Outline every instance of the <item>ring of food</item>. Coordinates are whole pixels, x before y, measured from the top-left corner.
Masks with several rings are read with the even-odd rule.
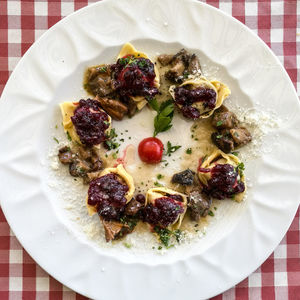
[[[69,172],[71,176],[82,178],[84,183],[89,185],[85,202],[89,215],[98,214],[105,230],[106,241],[119,240],[134,230],[139,222],[148,224],[150,229],[165,247],[169,249],[172,239],[180,243],[185,229],[197,227],[202,219],[213,216],[211,206],[218,200],[231,199],[240,203],[245,196],[246,188],[243,164],[233,151],[249,143],[252,139],[251,133],[237,117],[222,104],[230,96],[231,92],[227,85],[217,80],[206,78],[203,74],[198,57],[183,49],[174,55],[164,54],[157,56],[157,62],[152,62],[146,54],[136,50],[131,44],[127,43],[122,48],[114,64],[102,64],[88,68],[84,76],[84,88],[93,98],[79,100],[79,102],[65,102],[60,104],[63,121],[63,127],[70,143],[59,149],[58,157],[61,163],[69,166]],[[153,137],[147,137],[139,142],[138,151],[142,166],[149,164],[164,164],[163,155],[170,156],[181,147],[169,141],[165,147],[156,136],[172,127],[172,121],[176,110],[185,117],[193,120],[192,138],[199,140],[194,128],[201,127],[204,121],[210,137],[206,149],[215,149],[203,157],[196,156],[197,164],[191,159],[189,165],[172,176],[170,181],[163,182],[164,175],[157,173],[156,178],[162,183],[149,178],[148,183],[137,183],[139,179],[137,174],[130,174],[126,168],[126,147],[124,157],[118,157],[120,142],[124,142],[123,138],[117,140],[117,133],[112,126],[113,120],[121,121],[126,115],[130,118],[146,107],[156,112]],[[172,96],[166,101],[159,100],[160,96]],[[192,157],[192,148],[187,148],[186,155]],[[167,172],[168,162],[163,165]]]

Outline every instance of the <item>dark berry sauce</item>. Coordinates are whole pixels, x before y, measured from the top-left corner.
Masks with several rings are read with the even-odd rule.
[[[88,191],[88,204],[96,207],[99,215],[108,220],[118,220],[125,209],[126,201],[125,195],[128,191],[128,186],[121,183],[118,179],[117,175],[111,173],[98,178],[94,179],[90,184]]]
[[[232,165],[228,164],[218,164],[212,168],[210,172],[211,172],[211,177],[208,181],[208,184],[203,187],[203,192],[214,198],[221,200],[227,198],[233,198],[235,194],[241,193],[245,190],[245,186],[243,182],[238,180],[238,173]],[[207,173],[206,171],[203,173]],[[200,171],[201,173],[201,168]]]
[[[143,213],[143,218],[144,222],[147,222],[155,226],[159,226],[165,228],[174,223],[177,219],[179,215],[184,212],[182,204],[177,202],[176,200],[169,197],[162,197],[156,199],[154,204],[149,204],[144,208]]]
[[[89,146],[96,145],[106,140],[105,130],[109,127],[109,120],[108,116],[105,112],[101,110],[101,107],[98,101],[89,99],[85,100],[81,99],[78,106],[75,110],[74,114],[71,118],[72,123],[74,124],[76,131],[82,143]]]
[[[200,117],[200,113],[197,108],[190,106],[194,103],[199,102],[203,102],[205,108],[214,109],[216,104],[216,92],[212,89],[204,88],[188,89],[187,86],[183,86],[179,87],[176,87],[174,91],[175,93],[175,103],[181,106],[180,110],[181,110],[184,116],[191,119],[196,119]]]
[[[126,99],[131,96],[142,96],[153,97],[158,93],[158,89],[154,85],[154,80],[156,76],[154,69],[154,64],[148,59],[140,57],[141,58],[136,58],[131,55],[129,55],[122,58],[118,59],[117,63],[111,66],[111,69],[113,73],[113,83],[114,87],[121,97],[122,98]]]

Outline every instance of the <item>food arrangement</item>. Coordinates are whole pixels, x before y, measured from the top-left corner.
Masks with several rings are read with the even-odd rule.
[[[71,176],[82,178],[84,183],[89,185],[85,201],[89,215],[98,214],[104,228],[107,242],[120,239],[132,232],[140,221],[147,224],[149,229],[166,248],[170,247],[171,237],[179,243],[184,231],[182,227],[183,221],[197,224],[208,215],[212,214],[210,209],[214,199],[242,201],[246,190],[246,183],[244,173],[244,165],[236,155],[235,150],[251,142],[252,137],[249,131],[238,119],[236,115],[225,107],[223,103],[231,92],[227,85],[217,80],[208,80],[202,73],[200,63],[197,56],[183,49],[174,55],[168,54],[159,55],[156,62],[152,62],[146,54],[136,50],[131,44],[127,43],[122,48],[114,64],[105,64],[89,67],[84,76],[84,87],[91,97],[74,102],[65,102],[60,104],[64,128],[70,144],[59,149],[58,157],[61,163],[69,166],[69,172]],[[210,140],[210,152],[198,158],[198,164],[186,169],[182,169],[172,175],[170,182],[164,187],[158,181],[142,191],[135,184],[137,174],[132,174],[127,170],[124,158],[118,157],[118,147],[113,122],[121,122],[125,118],[134,118],[140,110],[151,109],[156,115],[153,121],[154,132],[152,137],[146,137],[136,145],[139,157],[144,165],[163,164],[163,155],[170,155],[180,148],[169,142],[164,146],[159,137],[159,133],[168,131],[172,126],[174,114],[180,114],[188,122],[192,122],[192,129],[201,126],[201,122],[208,122],[213,129]],[[191,154],[193,148],[187,148],[186,153]],[[160,95],[167,97],[166,101],[161,101]],[[157,174],[158,179],[163,175]]]

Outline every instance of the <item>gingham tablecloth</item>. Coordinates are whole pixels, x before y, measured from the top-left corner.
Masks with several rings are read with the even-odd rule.
[[[300,86],[300,3],[296,0],[284,1],[226,0],[220,1],[212,0],[206,2],[233,16],[245,24],[262,38],[278,57],[286,69],[299,94]],[[62,18],[78,9],[96,1],[78,1],[64,0],[34,1],[30,0],[20,1],[0,0],[0,96],[10,74],[21,57],[38,37]],[[213,298],[218,300],[225,299],[289,299],[293,300],[300,299],[300,230],[299,209],[288,232],[274,252],[257,270],[241,283],[222,294]],[[72,291],[58,282],[37,265],[22,247],[10,229],[0,208],[0,300],[9,299],[87,299]]]

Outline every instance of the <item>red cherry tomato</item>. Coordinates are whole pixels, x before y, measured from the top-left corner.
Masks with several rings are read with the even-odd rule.
[[[141,160],[146,163],[153,164],[158,163],[161,161],[163,153],[163,144],[158,138],[151,137],[147,138],[146,138],[141,141],[138,147],[138,152]]]

